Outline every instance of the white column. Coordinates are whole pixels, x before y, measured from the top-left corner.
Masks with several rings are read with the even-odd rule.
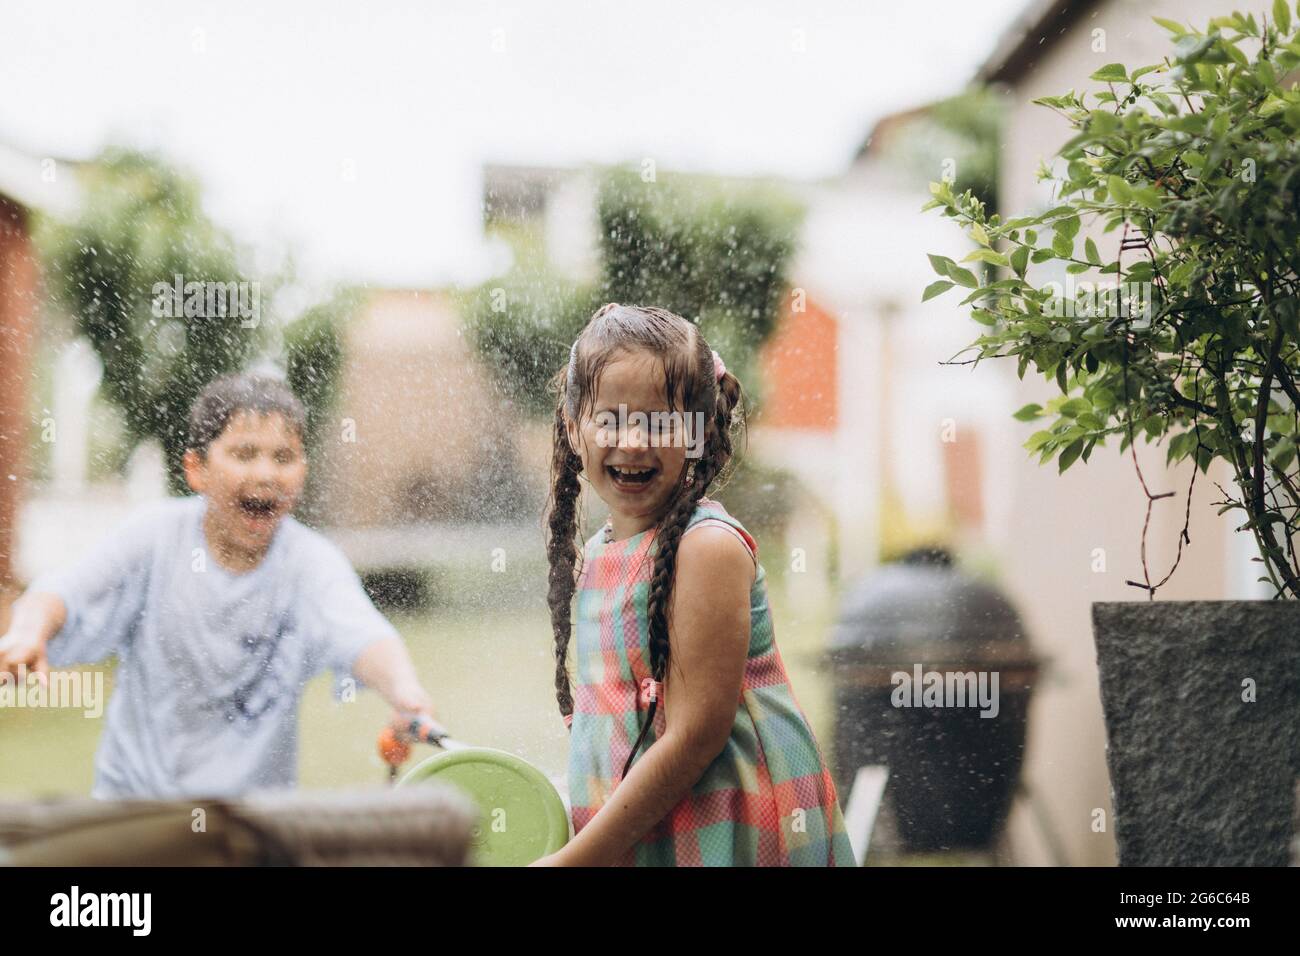
[[[61,494],[77,494],[85,489],[89,451],[89,426],[91,405],[102,376],[102,367],[90,344],[83,338],[77,338],[64,349],[56,360],[52,415],[54,427],[51,455],[51,466],[54,489]]]
[[[842,580],[851,580],[877,565],[879,550],[879,512],[881,492],[882,404],[887,398],[882,394],[881,353],[882,337],[880,323],[864,306],[834,310],[839,325],[837,426],[833,500],[839,524],[840,569]]]

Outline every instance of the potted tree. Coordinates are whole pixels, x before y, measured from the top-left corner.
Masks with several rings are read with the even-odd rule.
[[[1074,134],[1039,175],[1054,184],[1058,205],[1034,215],[1004,219],[946,182],[933,183],[927,207],[957,221],[976,245],[962,262],[931,254],[939,279],[924,289],[923,300],[959,288],[974,320],[986,327],[971,346],[973,360],[1016,356],[1021,379],[1029,367],[1056,384],[1060,395],[1014,413],[1019,420],[1043,422],[1024,447],[1063,471],[1113,437],[1138,469],[1135,441],[1167,443],[1166,464],[1192,458],[1191,483],[1219,457],[1230,465],[1234,481],[1217,504],[1255,538],[1263,575],[1277,599],[1300,598],[1300,565],[1293,538],[1300,529],[1300,479],[1296,466],[1300,420],[1300,91],[1300,40],[1286,2],[1276,0],[1270,20],[1237,14],[1216,18],[1202,31],[1157,19],[1172,35],[1172,50],[1162,63],[1134,69],[1111,63],[1091,75],[1101,90],[1035,100],[1067,118]],[[1093,612],[1120,864],[1285,865],[1300,752],[1300,605],[1289,600],[1154,602],[1095,602]],[[1169,575],[1154,583],[1143,561],[1143,580],[1128,581],[1152,600]]]

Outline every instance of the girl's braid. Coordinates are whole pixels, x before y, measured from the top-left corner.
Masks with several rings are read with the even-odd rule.
[[[567,650],[571,634],[571,602],[575,591],[578,551],[576,543],[577,523],[576,506],[580,491],[579,478],[581,460],[570,447],[565,429],[562,398],[555,415],[551,490],[547,539],[549,566],[548,602],[555,642],[554,649],[556,662],[555,679],[556,697],[562,717],[569,717],[573,712],[573,703],[567,667]]]
[[[732,457],[731,420],[733,410],[739,398],[738,381],[728,372],[719,383],[713,421],[708,423],[704,451],[694,463],[693,476],[686,483],[683,491],[664,519],[656,536],[656,551],[648,598],[649,626],[649,645],[653,678],[657,681],[664,680],[670,655],[669,640],[669,611],[675,576],[676,559],[679,543],[700,500]]]

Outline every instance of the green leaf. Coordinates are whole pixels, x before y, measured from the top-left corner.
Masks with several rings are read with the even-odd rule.
[[[979,283],[973,273],[957,265],[949,260],[948,275],[959,284],[968,288],[975,289],[979,288]]]
[[[1052,244],[1052,249],[1060,258],[1070,258],[1073,253],[1073,241],[1069,236],[1059,233],[1053,237]]]
[[[1181,433],[1170,440],[1167,453],[1166,464],[1180,460],[1195,449],[1196,443],[1196,435],[1194,431]]]
[[[989,248],[982,248],[975,250],[963,258],[961,262],[981,261],[1004,267],[1009,265],[1007,257],[1001,253]]]
[[[1095,265],[1100,265],[1101,261],[1097,247],[1094,241],[1090,238],[1085,238],[1085,253],[1087,260]]]
[[[945,280],[939,280],[932,283],[926,287],[923,293],[922,303],[954,287],[955,283]]]
[[[1127,81],[1128,77],[1127,71],[1124,65],[1120,63],[1108,64],[1091,74],[1090,79],[1101,82],[1123,82]]]
[[[1036,451],[1040,449],[1055,437],[1053,432],[1049,430],[1041,430],[1032,434],[1026,441],[1023,447],[1030,452]]]
[[[1058,461],[1058,474],[1062,473],[1070,467],[1082,452],[1085,441],[1081,438],[1074,441],[1062,451]]]
[[[1181,36],[1189,32],[1186,28],[1174,21],[1158,17],[1153,17],[1153,21],[1176,36]]]
[[[1103,110],[1092,110],[1089,114],[1088,126],[1086,135],[1092,138],[1108,136],[1118,128],[1120,122],[1113,113]],[[1100,97],[1103,102],[1108,99],[1113,99],[1112,94],[1107,93]]]
[[[1091,402],[1094,408],[1104,411],[1114,408],[1117,403],[1117,397],[1112,391],[1104,387],[1100,387],[1090,392]]]
[[[1290,438],[1282,438],[1269,454],[1269,463],[1284,471],[1295,459],[1296,447],[1294,440]]]
[[[1290,10],[1285,0],[1274,0],[1273,7],[1273,16],[1276,24],[1283,34],[1289,33],[1291,28],[1291,19]]]
[[[1175,44],[1175,53],[1179,62],[1186,64],[1196,64],[1216,42],[1217,34],[1210,34],[1205,36],[1189,35],[1182,35]]]
[[[1160,203],[1161,197],[1158,191],[1150,186],[1143,186],[1132,190],[1133,196],[1140,204],[1148,208],[1153,209],[1157,208]]]
[[[1192,274],[1197,266],[1197,262],[1189,260],[1181,263],[1172,270],[1168,277],[1168,282],[1175,286],[1182,286]]]
[[[1280,470],[1285,472],[1295,460],[1296,456],[1296,449],[1294,445],[1290,445],[1284,449],[1276,457],[1272,463]]]
[[[1226,39],[1220,39],[1219,47],[1227,56],[1240,66],[1245,67],[1248,65],[1249,61],[1245,54],[1237,47],[1235,43]]]
[[[956,265],[952,259],[947,257],[928,253],[928,257],[934,271],[941,276],[948,276],[950,268]]]
[[[1114,201],[1122,204],[1131,202],[1133,198],[1132,192],[1128,183],[1119,176],[1109,175],[1106,179],[1108,193]]]
[[[1023,278],[1026,274],[1028,262],[1031,250],[1029,246],[1020,246],[1010,255],[1010,262],[1013,269],[1017,275]]]
[[[1013,417],[1018,420],[1024,422],[1030,421],[1040,417],[1043,407],[1036,403],[1032,403],[1024,406],[1014,413]]]

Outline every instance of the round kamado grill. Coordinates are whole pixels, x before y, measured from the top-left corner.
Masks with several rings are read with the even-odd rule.
[[[846,793],[859,766],[886,764],[890,772],[887,792],[904,846],[911,852],[987,848],[1005,823],[1020,773],[1026,738],[1029,701],[1040,668],[1013,605],[998,589],[953,567],[951,555],[941,549],[920,549],[876,570],[846,595],[827,656],[835,682],[836,717],[834,768],[838,786]]]

